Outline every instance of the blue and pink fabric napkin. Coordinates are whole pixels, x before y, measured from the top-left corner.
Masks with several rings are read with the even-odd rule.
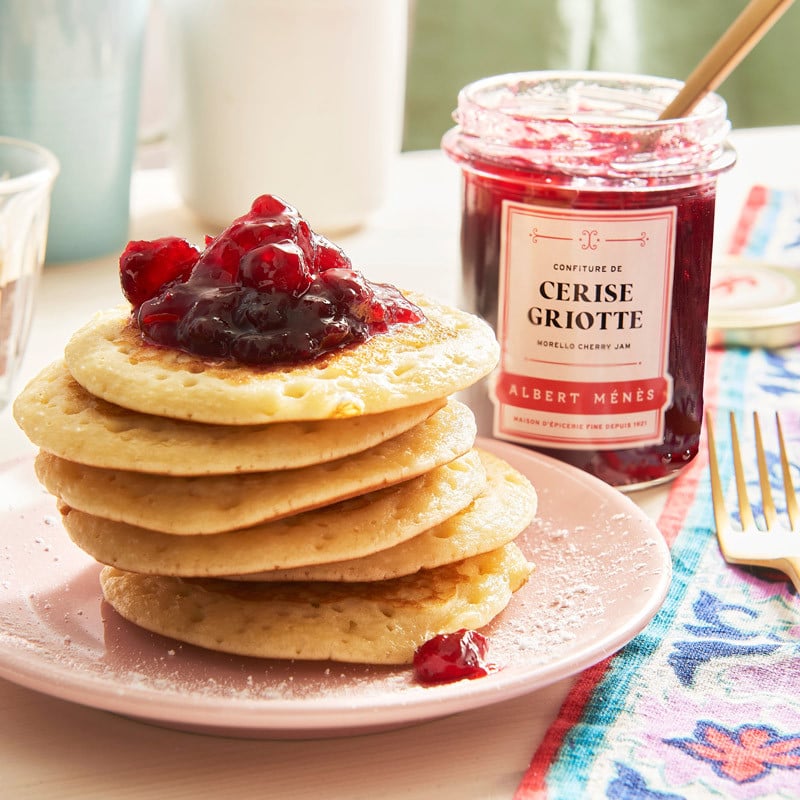
[[[613,800],[691,800],[695,798],[800,798],[800,597],[782,573],[728,565],[721,557],[714,530],[705,440],[697,458],[672,485],[658,526],[671,549],[674,574],[667,600],[649,626],[620,652],[581,674],[536,753],[515,794],[515,800],[571,798],[609,798]],[[755,452],[750,412],[759,410],[763,426],[779,410],[793,463],[800,465],[800,343],[780,349],[711,349],[707,356],[705,401],[717,420],[717,445],[729,498],[734,498],[727,420],[729,411],[736,411],[746,452]],[[751,190],[729,249],[734,255],[800,266],[800,192],[757,186]],[[766,425],[770,464],[780,486],[776,436]],[[760,501],[755,470],[751,478],[750,499]],[[782,492],[775,492],[776,505],[783,505]]]

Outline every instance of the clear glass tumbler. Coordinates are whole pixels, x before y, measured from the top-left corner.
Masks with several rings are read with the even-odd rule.
[[[18,139],[0,137],[0,410],[11,400],[14,378],[23,356],[29,332],[37,286],[44,261],[52,187],[59,171],[59,165],[55,156],[43,147]]]

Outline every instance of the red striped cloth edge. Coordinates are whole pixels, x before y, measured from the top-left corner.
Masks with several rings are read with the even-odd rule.
[[[513,800],[540,800],[547,797],[546,777],[550,766],[557,759],[559,751],[571,728],[579,722],[594,691],[602,680],[615,656],[612,655],[581,673],[562,705],[556,719],[547,730],[530,763],[515,793]],[[681,530],[695,497],[698,486],[707,469],[707,451],[702,441],[701,446],[692,468],[677,478],[671,488],[657,525],[670,548]],[[710,351],[707,358],[705,382],[707,388],[706,403],[715,407],[721,357],[719,352]]]

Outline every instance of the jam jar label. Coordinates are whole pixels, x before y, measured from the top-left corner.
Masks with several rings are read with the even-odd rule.
[[[673,395],[668,359],[677,208],[665,207],[630,210],[579,210],[523,204],[507,200],[503,202],[499,274],[498,333],[502,357],[492,385],[495,437],[543,446],[573,449],[616,449],[661,443],[664,435],[664,415]]]

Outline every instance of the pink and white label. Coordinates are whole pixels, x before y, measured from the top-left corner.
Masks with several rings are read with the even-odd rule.
[[[501,362],[493,380],[494,434],[501,438],[548,447],[575,449],[616,449],[661,443],[664,432],[664,412],[671,402],[672,386],[668,365],[676,218],[676,207],[605,211],[573,210],[503,201],[499,283],[498,335],[501,345]]]

